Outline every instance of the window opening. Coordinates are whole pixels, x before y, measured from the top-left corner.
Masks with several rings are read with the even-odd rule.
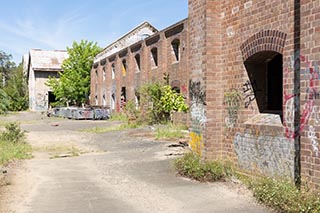
[[[246,82],[243,86],[244,99],[246,109],[250,105],[253,100],[256,100],[259,108],[260,113],[264,113],[279,114],[282,119],[283,108],[282,110],[283,88],[283,55],[273,51],[262,51],[251,56],[244,62],[250,81]]]
[[[125,76],[126,76],[127,70],[127,66],[126,61],[124,58],[122,61],[122,75]]]
[[[178,39],[174,39],[171,43],[172,49],[174,56],[175,61],[179,61],[180,59],[180,40]]]
[[[140,55],[138,54],[135,55],[136,68],[136,72],[140,72],[141,67],[140,66]]]
[[[115,65],[113,62],[111,66],[112,70],[112,79],[115,79]]]
[[[153,48],[152,50],[151,48],[151,53],[153,65],[155,67],[159,66],[158,65],[158,52],[157,48]]]

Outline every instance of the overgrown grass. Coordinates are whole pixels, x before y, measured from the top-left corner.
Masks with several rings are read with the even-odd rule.
[[[127,116],[123,113],[114,113],[116,114],[112,114],[110,118],[107,120],[112,121],[120,121],[127,122],[128,120]]]
[[[261,203],[279,212],[304,212],[313,213],[320,212],[320,193],[309,192],[303,189],[300,190],[296,188],[292,181],[285,179],[278,179],[267,177],[257,177],[253,178],[248,176],[239,175],[237,171],[232,167],[230,163],[226,163],[223,161],[214,161],[204,162],[198,155],[191,153],[186,153],[185,155],[175,160],[174,164],[178,174],[200,181],[214,181],[225,180],[232,176],[236,177],[239,179],[252,190],[255,198]]]
[[[268,177],[262,177],[252,181],[249,187],[253,190],[254,195],[259,202],[263,204],[280,212],[312,212],[316,213],[320,212],[320,199],[319,195],[312,192],[307,192],[302,189],[302,190],[297,189],[295,185],[291,181],[284,179],[276,179]]]
[[[179,174],[190,178],[196,180],[203,182],[207,182],[225,180],[232,175],[232,167],[228,163],[220,161],[209,161],[211,162],[202,161],[199,155],[192,153],[186,153],[185,155],[180,158],[177,158],[174,163],[176,169],[178,173]]]
[[[32,149],[30,145],[25,142],[24,137],[24,131],[20,129],[20,128],[19,124],[15,123],[8,123],[5,125],[5,129],[4,131],[0,133],[0,165],[3,165],[8,163],[13,160],[22,159],[27,159],[32,157],[31,153]]]
[[[156,128],[155,138],[158,139],[167,139],[171,140],[172,139],[177,139],[184,138],[187,136],[185,131],[183,130],[187,130],[187,127],[183,125],[175,125],[169,124],[167,125],[163,125]]]
[[[136,124],[121,124],[121,125],[105,127],[95,127],[88,129],[80,130],[83,132],[95,133],[97,134],[109,132],[113,131],[117,131],[129,129],[137,128],[140,126]]]

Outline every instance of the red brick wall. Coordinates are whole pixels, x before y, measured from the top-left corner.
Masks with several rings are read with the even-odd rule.
[[[95,105],[95,95],[99,96],[99,105],[101,105],[102,89],[105,85],[107,104],[110,104],[110,94],[116,90],[116,98],[119,106],[121,87],[127,87],[127,99],[134,99],[134,91],[146,82],[162,80],[164,73],[169,73],[171,86],[178,86],[190,105],[190,144],[193,149],[207,159],[218,158],[229,159],[245,171],[258,172],[268,175],[296,177],[295,168],[299,167],[299,161],[295,161],[295,147],[299,140],[299,133],[301,129],[301,167],[302,181],[310,183],[311,187],[316,188],[320,186],[319,146],[320,128],[319,90],[320,38],[320,2],[312,0],[303,0],[299,8],[301,13],[301,25],[295,25],[298,16],[294,9],[298,0],[241,0],[237,1],[227,0],[189,0],[189,18],[165,29],[141,42],[141,48],[132,48],[139,43],[127,48],[128,53],[120,57],[121,51],[107,58],[106,68],[107,78],[105,82],[98,79],[97,92],[95,88],[95,70],[102,72],[101,64],[94,65],[91,75],[91,104]],[[278,54],[282,54],[282,62],[279,66],[282,73],[282,91],[278,91],[282,97],[282,109],[278,112],[267,111],[263,108],[268,104],[264,103],[268,95],[266,85],[276,80],[270,76],[256,76]],[[174,61],[171,43],[175,39],[180,39],[180,61]],[[150,50],[154,47],[158,47],[158,67],[152,67]],[[124,57],[127,61],[127,76],[123,77],[121,73],[121,62]],[[140,54],[141,71],[136,73],[135,55]],[[116,80],[111,80],[111,62],[116,64]],[[155,42],[148,42],[158,36],[159,40]],[[275,113],[281,113],[282,119]],[[182,23],[183,29],[178,31]],[[300,71],[300,75],[293,75]],[[301,82],[294,82],[300,78]],[[301,37],[298,36],[301,29]],[[109,60],[114,57],[114,61]]]
[[[320,126],[320,91],[320,74],[319,70],[320,60],[320,2],[312,0],[301,1],[301,50],[300,54],[301,68],[300,76],[301,82],[301,96],[300,94],[301,102],[300,109],[302,118],[304,122],[301,135],[301,157],[302,179],[303,183],[308,182],[312,188],[320,189],[320,158],[319,148]]]
[[[189,78],[187,72],[187,35],[188,24],[186,19],[159,32],[144,40],[130,46],[106,58],[106,64],[101,66],[101,63],[104,59],[94,65],[91,72],[91,92],[90,101],[91,105],[95,105],[95,97],[97,94],[98,100],[98,105],[102,107],[103,103],[102,97],[105,90],[105,92],[107,105],[110,106],[111,102],[111,95],[115,90],[116,98],[116,111],[120,111],[121,107],[121,88],[126,86],[126,96],[127,100],[135,100],[135,92],[141,86],[147,82],[156,81],[163,81],[164,73],[169,74],[170,84],[172,83],[179,86],[181,92],[187,99],[187,87]],[[180,60],[172,63],[171,41],[174,39],[179,39],[181,44],[180,47]],[[158,66],[152,65],[151,50],[153,47],[157,48],[158,54]],[[140,54],[140,72],[137,72],[137,66],[134,58],[136,54]],[[123,76],[122,69],[122,62],[125,58],[127,66],[126,76]],[[111,64],[115,63],[115,79],[111,79]],[[102,72],[103,74],[102,66],[106,66],[106,80],[103,81]],[[98,70],[98,79],[96,79],[95,70]],[[180,29],[182,25],[182,30],[175,31],[176,27]],[[152,40],[159,36],[159,40],[154,41]],[[97,81],[97,92],[95,86]],[[137,47],[141,43],[141,48]],[[167,33],[173,31],[173,33]]]
[[[191,20],[197,17],[207,17],[202,19],[204,25],[205,51],[202,68],[206,82],[206,94],[207,98],[206,115],[206,128],[204,142],[206,149],[206,158],[224,157],[234,161],[240,168],[270,175],[285,175],[293,177],[294,160],[294,153],[293,138],[286,137],[286,129],[290,132],[293,131],[293,121],[284,116],[287,126],[285,127],[281,121],[279,116],[271,114],[260,114],[257,102],[257,98],[253,91],[255,86],[259,86],[259,81],[253,86],[248,73],[244,64],[245,60],[261,51],[275,51],[283,55],[283,70],[290,65],[291,59],[294,53],[293,44],[293,29],[294,19],[293,12],[294,2],[273,0],[269,1],[247,0],[233,1],[225,0],[223,1],[189,1],[189,5],[195,8],[201,9],[197,4],[206,5],[203,12],[198,11],[194,13],[192,8],[189,12],[189,31],[193,28]],[[288,72],[283,78],[284,94],[293,94],[293,74]],[[232,105],[226,103],[226,97],[232,93],[234,97]],[[190,56],[191,63],[196,59]],[[193,48],[191,41],[189,48]],[[192,36],[190,31],[190,41]]]

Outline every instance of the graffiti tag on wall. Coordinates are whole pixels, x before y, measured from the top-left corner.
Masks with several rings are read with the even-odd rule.
[[[290,78],[289,77],[290,72],[295,69],[295,66],[298,66],[302,62],[306,63],[307,67],[305,70],[301,70],[301,74],[302,72],[304,77],[308,79],[308,84],[306,90],[305,103],[303,107],[303,111],[301,112],[300,121],[300,126],[296,128],[301,132],[305,127],[307,125],[311,115],[314,110],[314,100],[319,99],[320,97],[319,93],[316,87],[316,82],[319,78],[319,69],[317,63],[313,62],[313,63],[309,61],[305,56],[301,56],[295,59],[291,57],[291,67],[285,69],[285,74],[286,78]],[[295,109],[299,109],[301,106],[294,106],[294,98],[297,98],[301,95],[294,91],[293,94],[287,94],[285,91],[284,98],[284,110],[285,108],[284,115],[284,124],[286,132],[286,136],[289,138],[294,138],[299,134],[294,131],[293,120],[294,122],[294,113]]]
[[[204,144],[202,139],[202,135],[194,132],[190,132],[190,140],[189,144],[191,149],[196,153],[201,156],[202,155],[202,151],[204,147]]]
[[[236,154],[238,158],[238,162],[240,167],[247,170],[258,171],[264,174],[273,175],[275,176],[280,175],[288,176],[292,177],[294,169],[294,144],[290,142],[287,138],[278,136],[254,135],[249,132],[244,134],[236,133],[234,139],[234,147]]]
[[[190,112],[192,120],[197,120],[200,126],[204,126],[206,122],[205,108],[206,102],[205,103],[206,94],[205,89],[202,87],[200,82],[192,82],[190,79],[190,86],[189,95],[191,103],[190,110]]]
[[[244,100],[245,108],[248,108],[250,105],[255,99],[255,92],[258,92],[256,81],[253,81],[252,83],[248,80],[243,84],[242,88],[244,97]]]
[[[311,140],[312,149],[315,154],[316,157],[318,157],[319,151],[318,147],[318,143],[314,127],[310,125],[309,128],[308,134],[307,134],[309,139]]]
[[[231,89],[231,90],[225,93],[224,96],[224,104],[226,107],[228,114],[228,115],[225,119],[225,123],[228,129],[229,128],[234,128],[235,125],[238,117],[238,111],[240,108],[241,98],[239,92],[235,89]]]
[[[190,79],[189,86],[190,107],[191,121],[191,126],[190,141],[189,143],[192,150],[200,155],[201,155],[203,147],[204,147],[202,135],[202,130],[205,126],[207,119],[206,120],[205,108],[206,104],[205,100],[206,98],[206,94],[205,89],[201,86],[201,82],[197,81],[198,82],[192,82]]]

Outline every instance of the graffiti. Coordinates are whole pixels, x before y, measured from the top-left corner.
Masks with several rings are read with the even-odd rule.
[[[78,109],[74,111],[73,117],[76,119],[92,119],[94,118],[94,114],[93,110],[89,109]]]
[[[190,79],[189,86],[190,108],[191,120],[191,124],[190,141],[189,143],[192,150],[200,155],[201,155],[204,146],[202,138],[202,130],[205,126],[207,121],[205,111],[206,101],[205,103],[206,95],[205,88],[201,87],[201,82],[192,82]]]
[[[206,93],[204,88],[202,87],[200,82],[192,82],[190,79],[190,88],[189,95],[191,102],[190,110],[191,118],[192,120],[196,120],[202,128],[203,127],[204,127],[207,120],[206,121],[205,108],[206,103],[205,101],[206,97]]]
[[[192,151],[196,153],[201,156],[202,155],[202,151],[204,147],[204,144],[202,139],[202,135],[198,134],[194,132],[190,132],[190,140],[189,145]]]
[[[228,129],[229,128],[234,128],[235,125],[238,117],[238,110],[240,109],[240,105],[241,99],[239,92],[235,89],[231,89],[231,90],[225,93],[224,96],[224,104],[226,107],[228,113],[228,117],[225,118],[225,123]]]
[[[192,101],[196,103],[206,105],[205,98],[206,100],[206,95],[205,88],[201,87],[201,82],[192,82],[191,79],[189,83],[190,87],[189,96],[191,100]]]
[[[245,108],[248,108],[250,105],[255,99],[255,93],[259,91],[261,91],[257,89],[256,81],[253,81],[252,85],[251,83],[248,79],[243,85],[243,88],[242,86],[244,96]]]
[[[284,124],[287,138],[293,138],[299,135],[299,133],[304,129],[307,124],[314,109],[314,100],[319,99],[320,95],[316,88],[316,83],[315,81],[319,79],[319,71],[318,64],[314,62],[310,62],[306,57],[302,56],[295,59],[291,56],[290,63],[291,68],[285,68],[285,78],[289,78],[290,70],[295,70],[300,64],[302,62],[306,63],[307,67],[305,70],[301,70],[300,72],[304,73],[304,76],[307,76],[308,84],[306,90],[305,103],[303,107],[303,110],[300,116],[300,122],[298,127],[295,129],[300,132],[295,132],[293,124],[294,122],[294,114],[295,110],[300,108],[300,106],[293,106],[295,101],[293,100],[301,97],[299,93],[294,91],[294,94],[287,95],[285,91],[284,98],[284,104],[285,108],[284,117]]]
[[[109,113],[108,109],[104,109],[96,108],[97,109],[89,108],[67,107],[55,107],[50,114],[56,117],[62,117],[72,119],[81,120],[79,119],[96,120],[101,120],[108,119],[109,117]]]
[[[183,94],[187,94],[188,90],[186,85],[184,84],[182,85],[181,86],[181,91]]]
[[[36,108],[38,109],[42,109],[46,108],[47,104],[47,100],[46,95],[42,94],[43,93],[38,93],[36,97]]]
[[[320,117],[319,108],[320,110],[319,106],[313,106],[312,111],[312,118],[315,120],[316,124],[320,124]]]
[[[243,134],[236,132],[234,139],[234,147],[238,160],[239,166],[244,169],[248,170],[262,172],[260,173],[276,176],[281,175],[288,176],[292,177],[294,169],[294,144],[290,142],[287,138],[279,136],[254,135],[249,131]]]
[[[315,154],[316,157],[318,157],[319,151],[318,147],[318,143],[314,127],[310,125],[309,128],[309,130],[307,134],[309,139],[311,140],[312,149]]]
[[[94,119],[97,120],[104,120],[109,118],[109,110],[105,109],[94,109]]]

